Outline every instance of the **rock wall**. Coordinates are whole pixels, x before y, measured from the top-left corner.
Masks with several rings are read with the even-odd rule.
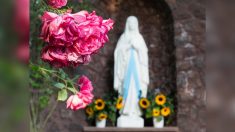
[[[103,97],[101,96],[113,91],[113,67],[114,63],[113,54],[117,41],[124,30],[126,18],[131,15],[138,16],[140,31],[144,38],[149,49],[150,84],[148,88],[153,89],[161,87],[161,90],[167,93],[172,93],[176,96],[177,110],[177,114],[174,122],[170,125],[177,125],[180,129],[181,132],[206,132],[205,114],[206,110],[205,103],[205,75],[204,71],[205,53],[205,1],[201,0],[138,0],[96,0],[91,2],[98,15],[108,18],[110,17],[115,20],[115,26],[109,35],[110,40],[100,52],[92,57],[92,61],[89,65],[83,66],[73,71],[73,74],[82,73],[88,75],[93,82],[95,89],[94,93],[96,97]],[[74,112],[66,110],[64,104],[59,104],[57,111],[53,114],[53,118],[49,122],[47,130],[50,131],[61,131],[66,132],[81,131],[83,126],[87,125],[84,111],[80,111]]]
[[[205,26],[205,19],[206,21],[205,10],[206,10],[205,1],[201,0],[192,0],[188,1],[184,0],[167,0],[167,2],[170,6],[173,13],[174,19],[175,38],[176,54],[177,84],[178,113],[177,114],[177,124],[181,132],[206,132],[206,120],[205,122],[206,114],[206,97],[205,74]]]

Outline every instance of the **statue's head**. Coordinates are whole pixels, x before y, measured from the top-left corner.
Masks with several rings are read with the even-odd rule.
[[[132,31],[138,31],[138,21],[136,17],[134,16],[129,16],[127,19],[126,26],[127,30]]]

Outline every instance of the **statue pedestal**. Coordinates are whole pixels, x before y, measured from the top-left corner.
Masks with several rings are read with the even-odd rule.
[[[141,117],[135,116],[129,116],[121,115],[117,120],[117,127],[126,128],[143,128],[144,126],[144,121]]]

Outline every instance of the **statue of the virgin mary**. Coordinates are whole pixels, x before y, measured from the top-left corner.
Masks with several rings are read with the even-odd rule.
[[[149,82],[148,59],[148,50],[144,40],[142,36],[139,31],[137,17],[131,16],[127,18],[125,30],[121,36],[117,44],[114,55],[115,59],[114,72],[114,89],[118,91],[119,95],[123,97],[123,103],[124,105],[120,112],[120,116],[117,121],[117,127],[144,127],[144,122],[141,117],[142,113],[138,103],[141,97],[146,97],[147,93],[147,90]]]

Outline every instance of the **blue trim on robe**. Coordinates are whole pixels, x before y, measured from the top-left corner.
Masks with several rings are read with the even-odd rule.
[[[124,83],[124,92],[122,93],[124,93],[123,97],[125,101],[128,95],[130,84],[131,78],[133,75],[136,88],[136,90],[139,100],[141,97],[141,89],[138,76],[138,72],[137,72],[135,59],[134,54],[134,50],[135,49],[131,48],[131,52],[129,62],[127,71],[125,76]]]

